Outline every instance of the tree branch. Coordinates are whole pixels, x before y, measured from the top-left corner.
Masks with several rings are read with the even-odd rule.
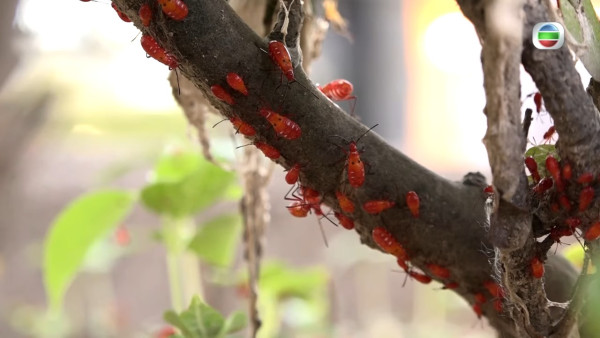
[[[431,274],[426,266],[432,262],[450,270],[450,279],[433,278],[443,283],[455,281],[460,285],[454,291],[471,303],[475,302],[474,294],[487,291],[483,284],[491,279],[490,252],[482,252],[483,247],[491,247],[487,238],[488,217],[485,210],[486,196],[483,192],[484,184],[482,178],[476,183],[469,179],[462,183],[451,182],[422,167],[384,142],[375,132],[368,133],[360,141],[359,146],[363,148],[361,159],[370,164],[371,171],[362,187],[355,189],[349,185],[345,163],[336,160],[345,156],[339,147],[330,143],[337,139],[327,137],[334,135],[350,140],[364,133],[367,128],[349,116],[321,94],[307,78],[299,65],[294,69],[296,82],[282,84],[281,72],[263,51],[267,49],[265,42],[240,20],[225,1],[188,1],[189,15],[182,21],[174,21],[161,14],[157,4],[151,5],[155,13],[154,20],[149,27],[143,27],[137,15],[138,9],[145,0],[113,0],[144,33],[152,35],[160,45],[177,58],[180,71],[205,93],[210,102],[226,117],[237,116],[254,127],[258,132],[251,140],[268,143],[278,149],[282,156],[276,162],[288,169],[297,162],[303,165],[300,177],[302,185],[318,190],[324,197],[324,203],[340,212],[334,192],[342,191],[354,201],[358,208],[352,215],[362,243],[379,250],[371,235],[373,228],[384,225],[405,248],[411,259],[411,265]],[[266,104],[294,120],[302,129],[301,138],[291,141],[277,136],[269,123],[257,113],[258,108]],[[235,105],[228,105],[211,95],[210,86],[218,84],[229,90],[224,76],[232,70],[243,77],[250,92],[248,98],[230,90],[235,100]],[[482,304],[483,312],[504,337],[517,337],[511,319],[493,309],[492,301]],[[360,207],[366,201],[385,198],[395,201],[397,206],[378,215],[370,215]],[[416,191],[420,199],[420,218],[414,218],[406,205],[405,196],[408,191]],[[291,31],[295,24],[291,17],[286,42],[293,38]],[[294,15],[295,4],[290,11],[290,17]],[[504,194],[512,190],[510,183]],[[343,148],[349,145],[338,142]],[[472,174],[468,178],[482,175]]]

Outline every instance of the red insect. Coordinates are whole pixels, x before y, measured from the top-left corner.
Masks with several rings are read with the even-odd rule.
[[[596,222],[589,228],[588,228],[583,237],[586,241],[590,242],[595,240],[599,238],[600,236],[600,222]]]
[[[179,21],[183,20],[188,14],[188,8],[186,4],[181,0],[158,0],[158,2],[161,6],[163,12],[168,16],[174,20]]]
[[[545,178],[539,181],[539,183],[532,188],[533,192],[537,194],[541,195],[553,186],[553,182],[551,178]]]
[[[569,163],[565,163],[562,168],[562,178],[567,181],[569,181],[572,177],[572,168],[570,164]]]
[[[344,79],[337,79],[329,83],[322,87],[318,87],[321,92],[330,99],[334,101],[338,101],[353,100],[351,111],[353,113],[356,100],[356,96],[352,95],[353,89],[352,83]]]
[[[168,69],[174,69],[178,67],[178,63],[174,56],[168,53],[165,49],[161,47],[155,39],[151,35],[144,34],[141,38],[141,44],[143,48],[149,56],[170,67]]]
[[[581,212],[586,210],[591,203],[594,197],[595,192],[593,188],[588,186],[588,187],[583,188],[579,196],[579,211]]]
[[[481,318],[482,316],[482,311],[481,304],[479,303],[474,303],[472,307],[473,310],[476,314],[478,318]]]
[[[543,137],[546,142],[550,141],[555,132],[556,131],[554,126],[552,126],[544,133]]]
[[[341,225],[346,229],[350,230],[354,228],[354,223],[352,219],[338,212],[334,212],[334,215],[338,220],[340,224]]]
[[[489,194],[493,194],[494,192],[493,186],[492,185],[488,185],[485,189],[484,187],[484,193]]]
[[[363,204],[363,208],[367,213],[372,214],[378,214],[387,209],[392,208],[395,204],[395,202],[390,200],[370,200],[372,201],[368,201]]]
[[[413,271],[409,271],[409,275],[416,280],[424,284],[429,284],[432,280],[432,278],[430,276]]]
[[[486,298],[483,294],[484,293],[476,293],[474,296],[474,298],[476,302],[481,304],[485,303],[487,299]]]
[[[254,141],[254,145],[267,157],[273,160],[278,159],[280,156],[280,152],[274,147],[263,142],[257,142],[259,141],[255,142]]]
[[[563,191],[564,187],[562,183],[559,164],[557,160],[551,155],[549,155],[546,159],[546,167],[548,171],[554,179],[554,183],[558,191]]]
[[[536,92],[534,95],[533,99],[536,106],[536,110],[538,114],[539,113],[541,112],[542,104],[542,96],[540,92]]]
[[[287,118],[264,107],[260,109],[260,115],[266,118],[273,128],[278,135],[286,139],[291,140],[298,139],[301,135],[301,129],[299,125],[295,122],[288,118]]]
[[[502,298],[499,298],[494,300],[493,306],[496,312],[497,311],[498,313],[502,313],[503,309],[503,302]]]
[[[294,82],[295,80],[292,61],[288,49],[281,41],[273,40],[269,42],[268,50],[269,48],[269,54],[274,63],[278,66],[286,77],[290,82]]]
[[[129,232],[126,228],[121,226],[116,230],[115,235],[115,239],[117,243],[121,246],[127,246],[131,241],[131,237]]]
[[[374,241],[382,250],[395,256],[400,259],[405,260],[409,260],[408,255],[405,250],[400,244],[393,236],[393,235],[382,226],[377,226],[372,231],[372,237]]]
[[[177,332],[173,327],[169,326],[166,326],[161,329],[161,330],[157,332],[155,337],[158,338],[168,338],[172,336],[173,335],[177,334]]]
[[[494,298],[502,298],[504,294],[502,288],[496,283],[490,280],[488,280],[483,283],[484,286],[488,291]]]
[[[575,229],[581,225],[581,221],[579,218],[575,217],[570,217],[565,220],[565,224],[570,228],[574,230]]]
[[[290,168],[285,176],[285,181],[289,184],[294,184],[298,181],[300,170],[301,167],[299,163],[296,163]]]
[[[416,192],[412,191],[409,191],[406,196],[406,202],[409,209],[413,217],[418,218],[419,216],[420,200]]]
[[[234,105],[235,103],[234,99],[233,98],[222,86],[218,85],[213,85],[212,87],[211,85],[211,90],[214,96],[230,105]]]
[[[306,217],[311,209],[311,206],[307,204],[297,201],[291,204],[291,205],[287,207],[289,212],[293,215],[293,216],[303,218],[301,217]]]
[[[118,9],[115,3],[112,3],[111,5],[113,9],[117,12],[118,16],[125,22],[131,22],[127,15],[126,15]]]
[[[582,184],[590,184],[594,179],[594,175],[591,173],[587,172],[580,175],[577,180],[577,183]]]
[[[397,258],[397,264],[406,272],[410,271],[409,270],[408,262],[406,260],[399,258]]]
[[[443,285],[443,289],[448,289],[450,290],[455,289],[459,287],[459,284],[456,282],[449,282]]]
[[[248,91],[243,80],[240,75],[239,75],[235,73],[231,72],[226,75],[226,80],[230,87],[241,93],[246,96],[248,96]]]
[[[558,203],[554,202],[552,203],[551,203],[550,207],[552,211],[552,212],[557,213],[560,211],[560,205]]]
[[[340,206],[341,209],[345,212],[350,214],[354,213],[355,209],[355,206],[353,202],[345,195],[341,192],[340,191],[336,191],[336,197]]]
[[[531,271],[534,278],[542,278],[544,274],[544,267],[542,262],[536,257],[535,257],[531,260],[530,265]]]
[[[442,279],[448,279],[450,276],[450,272],[451,271],[446,268],[436,264],[431,263],[426,265],[427,269],[431,272],[431,274]]]
[[[138,13],[144,27],[148,27],[150,25],[152,17],[152,11],[149,5],[147,4],[143,4],[140,8]]]
[[[573,235],[575,229],[570,227],[556,226],[558,227],[553,227],[550,232],[550,236],[555,242],[559,243],[561,238],[566,236],[570,236]]]
[[[533,157],[526,157],[525,160],[525,164],[527,168],[531,174],[534,182],[536,183],[540,182],[540,176],[538,170],[537,164]]]
[[[238,132],[248,137],[252,137],[256,134],[256,130],[250,125],[242,120],[238,117],[235,116],[229,119],[233,125],[236,130],[236,132]]]
[[[377,124],[370,128],[364,133],[354,141],[347,142],[349,145],[349,149],[347,150],[343,148],[338,145],[344,152],[347,156],[347,166],[348,180],[351,186],[355,188],[361,187],[364,183],[365,179],[365,171],[364,164],[360,157],[360,152],[357,147],[357,144],[360,140],[363,137],[370,131],[379,124]],[[339,137],[341,136],[333,135]]]
[[[301,189],[301,193],[303,197],[304,201],[312,205],[320,205],[321,201],[321,197],[320,193],[316,190],[308,187],[302,186]]]
[[[571,203],[567,196],[563,194],[562,193],[559,197],[559,202],[562,207],[567,211],[571,211]]]

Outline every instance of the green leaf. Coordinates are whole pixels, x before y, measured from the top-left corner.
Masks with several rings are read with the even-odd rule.
[[[596,81],[600,81],[600,24],[593,6],[590,0],[584,0],[581,2],[583,11],[578,13],[575,8],[571,5],[570,1],[561,1],[561,11],[563,15],[565,25],[568,32],[576,39],[578,43],[584,43],[586,48],[580,49],[579,56],[583,64],[590,74]]]
[[[175,218],[180,218],[194,214],[206,207],[214,203],[225,194],[229,186],[234,183],[235,174],[225,171],[218,167],[205,161],[201,161],[200,167],[180,180],[175,182],[159,182],[148,185],[142,190],[141,195],[142,200],[147,207],[157,213],[169,215]]]
[[[246,315],[242,312],[240,311],[236,311],[228,317],[224,325],[223,329],[225,334],[232,333],[236,332],[241,330],[247,326],[247,319]]]
[[[239,214],[226,214],[218,217],[203,225],[189,244],[189,248],[208,263],[219,266],[229,266],[233,260],[242,229],[241,218]]]
[[[202,160],[198,152],[180,148],[172,150],[160,157],[154,169],[152,182],[176,182],[181,180],[186,176],[196,171],[200,168]]]
[[[75,200],[62,211],[53,222],[45,239],[44,260],[43,268],[44,272],[44,282],[49,303],[54,308],[60,308],[62,304],[62,299],[66,290],[72,281],[81,265],[87,252],[94,243],[106,235],[110,230],[115,228],[128,214],[135,200],[135,195],[129,192],[120,190],[103,190],[86,194]]]
[[[211,307],[201,301],[198,296],[194,296],[189,307],[178,315],[173,311],[167,311],[164,315],[165,320],[182,331],[184,337],[189,338],[212,338],[223,337],[225,321],[222,315]]]

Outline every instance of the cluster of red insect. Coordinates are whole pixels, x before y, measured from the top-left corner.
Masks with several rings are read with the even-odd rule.
[[[488,280],[483,283],[483,288],[493,297],[489,300],[493,302],[493,309],[499,313],[502,313],[503,309],[503,305],[504,293],[503,289],[495,282],[491,280]],[[488,300],[483,291],[479,291],[473,294],[474,302],[472,306],[473,310],[480,319],[484,311],[482,307]]]
[[[596,222],[588,226],[585,225],[577,214],[586,211],[593,201],[595,196],[595,191],[594,186],[595,178],[594,174],[586,172],[574,179],[571,165],[565,162],[561,164],[554,156],[548,155],[545,161],[545,166],[550,176],[541,178],[536,161],[531,157],[525,158],[525,165],[531,174],[533,182],[531,190],[534,195],[539,198],[546,197],[550,202],[550,208],[554,213],[565,212],[568,217],[563,224],[555,225],[550,231],[550,237],[555,243],[560,243],[562,237],[576,235],[576,231],[580,229],[582,233],[582,237],[587,241],[594,241],[600,237],[600,222]],[[540,278],[544,275],[544,270],[543,263],[539,257],[533,257],[530,263],[531,272],[533,277]],[[566,191],[568,187],[579,190],[579,196],[576,202],[571,201],[568,197]],[[553,186],[555,190],[550,190]]]

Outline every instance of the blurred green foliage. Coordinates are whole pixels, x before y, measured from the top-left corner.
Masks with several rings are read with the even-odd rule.
[[[217,311],[208,305],[202,302],[199,297],[195,296],[187,309],[178,314],[174,311],[170,310],[164,314],[164,319],[169,323],[181,330],[181,334],[172,335],[171,337],[200,338],[220,338],[236,332],[247,326],[247,320],[245,314],[238,311],[225,318]]]

